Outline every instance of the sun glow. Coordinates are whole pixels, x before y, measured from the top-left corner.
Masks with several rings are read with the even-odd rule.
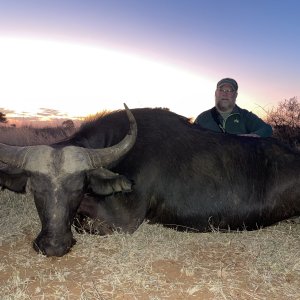
[[[192,117],[213,105],[213,97],[214,83],[197,75],[176,67],[147,59],[141,56],[125,54],[114,50],[43,40],[37,40],[2,38],[0,42],[0,77],[1,87],[0,92],[1,106],[19,112],[34,112],[41,108],[49,108],[64,112],[70,117],[88,115],[104,110],[121,109],[124,101],[130,107],[166,107],[180,114]]]

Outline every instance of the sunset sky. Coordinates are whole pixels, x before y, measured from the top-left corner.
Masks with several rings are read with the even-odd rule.
[[[237,104],[260,115],[278,104],[282,100],[300,96],[300,1],[296,0],[154,0],[84,0],[54,0],[48,1],[38,0],[0,0],[0,110],[9,116],[26,117],[75,117],[84,116],[104,110],[122,109],[125,101],[129,107],[167,107],[174,112],[190,117],[195,117],[204,110],[211,108],[214,104],[214,92],[217,81],[224,77],[231,77],[237,80],[240,88]]]

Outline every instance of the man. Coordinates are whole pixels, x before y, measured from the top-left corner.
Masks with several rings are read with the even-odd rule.
[[[272,127],[261,119],[256,115],[244,109],[242,109],[236,105],[236,100],[238,93],[238,84],[234,79],[228,78],[224,78],[217,83],[217,87],[215,93],[215,107],[207,111],[202,112],[196,119],[195,123],[203,127],[214,131],[255,137],[270,137],[272,134]]]

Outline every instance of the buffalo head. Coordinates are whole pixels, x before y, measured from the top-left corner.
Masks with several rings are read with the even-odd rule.
[[[0,185],[16,192],[24,192],[29,190],[33,194],[35,203],[42,225],[41,231],[33,243],[35,249],[48,256],[61,256],[68,252],[75,242],[71,230],[71,225],[82,198],[85,192],[91,190],[96,194],[105,195],[121,191],[129,191],[132,183],[123,176],[109,171],[110,167],[125,156],[135,143],[137,132],[136,122],[132,114],[125,105],[130,124],[130,129],[127,135],[117,144],[111,147],[100,149],[92,149],[73,146],[49,146],[43,145],[22,147],[0,144]]]

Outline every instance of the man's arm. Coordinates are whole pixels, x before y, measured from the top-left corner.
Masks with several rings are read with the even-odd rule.
[[[250,112],[249,112],[246,117],[246,125],[248,129],[250,136],[268,137],[272,136],[273,131],[271,126],[265,122],[260,118],[256,115]]]

